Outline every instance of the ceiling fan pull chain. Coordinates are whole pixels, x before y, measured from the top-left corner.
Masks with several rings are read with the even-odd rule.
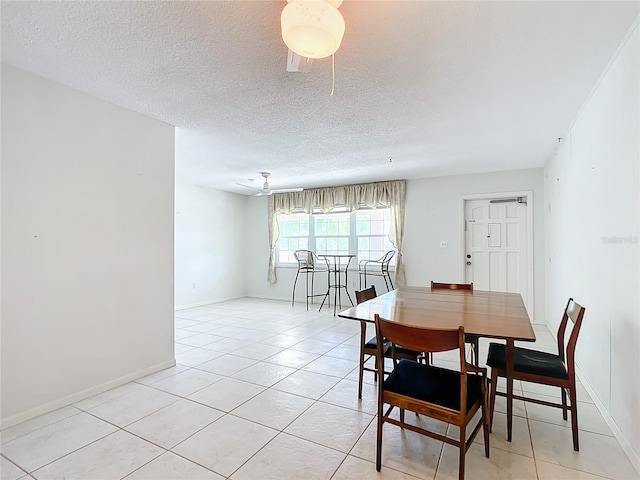
[[[332,87],[331,91],[330,96],[333,96],[335,87],[335,54],[332,54]]]

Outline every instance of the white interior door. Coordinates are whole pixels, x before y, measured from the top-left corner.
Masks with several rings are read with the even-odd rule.
[[[528,270],[528,211],[525,197],[512,197],[503,199],[481,199],[465,201],[465,282],[474,282],[474,289],[494,291],[519,292],[531,316],[530,306],[534,298],[529,298],[532,276]]]

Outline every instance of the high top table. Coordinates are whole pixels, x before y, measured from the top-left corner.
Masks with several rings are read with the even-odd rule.
[[[386,319],[400,323],[424,328],[453,329],[463,326],[466,333],[492,338],[506,340],[507,421],[507,440],[511,442],[512,434],[514,344],[515,340],[528,341],[535,341],[535,334],[521,296],[517,293],[495,292],[475,290],[471,292],[459,290],[438,290],[432,291],[430,287],[404,287],[384,294],[338,313],[338,317],[374,323],[375,313]]]
[[[317,256],[328,260],[330,265],[329,275],[333,274],[333,283],[329,282],[328,291],[323,300],[319,310],[321,310],[326,299],[329,298],[331,288],[334,288],[334,317],[336,314],[336,307],[339,302],[341,309],[341,289],[344,289],[352,306],[354,305],[348,291],[348,268],[351,261],[356,255],[354,254],[317,254]],[[342,261],[343,259],[347,259],[343,269]],[[342,283],[342,273],[344,273],[344,283]]]

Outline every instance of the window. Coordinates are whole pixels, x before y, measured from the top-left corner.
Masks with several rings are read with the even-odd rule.
[[[358,256],[353,259],[350,266],[357,269],[358,262],[365,259],[378,259],[387,251],[394,249],[388,237],[390,226],[390,208],[356,210],[352,212],[342,212],[318,213],[310,215],[305,213],[285,214],[278,214],[278,221],[280,234],[277,245],[277,265],[297,264],[293,252],[298,249],[306,249],[313,250],[320,254],[345,254],[354,253]]]
[[[304,249],[309,249],[308,243],[309,239],[309,214],[292,214],[290,215],[278,215],[278,220],[280,232],[280,238],[278,244],[278,264],[297,263],[293,253],[297,250]]]
[[[356,225],[357,255],[358,253],[357,261],[366,260],[375,260],[380,258],[388,251],[394,249],[393,245],[389,239],[390,221],[390,208],[383,209],[359,210],[354,212]],[[390,264],[392,267],[395,263],[395,255]]]

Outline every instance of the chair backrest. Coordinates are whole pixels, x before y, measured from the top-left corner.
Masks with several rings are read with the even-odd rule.
[[[396,251],[394,250],[390,250],[385,253],[378,261],[384,265],[388,265],[396,253]]]
[[[465,290],[473,292],[473,282],[468,284],[464,283],[447,283],[437,282],[431,281],[431,290],[437,289],[460,290]]]
[[[377,295],[376,290],[374,285],[373,285],[368,288],[358,291],[355,292],[357,305],[358,304],[360,304],[366,301],[374,298],[378,296]]]
[[[464,351],[464,330],[462,326],[457,329],[427,329],[388,320],[375,314],[376,331],[380,330],[381,335],[393,343],[415,351],[428,352],[441,352],[453,350],[458,348],[462,345]],[[459,332],[462,332],[462,343],[460,343]]]
[[[560,323],[557,334],[558,349],[558,353],[561,359],[566,361],[567,368],[571,374],[575,367],[574,359],[575,349],[585,310],[585,308],[573,300],[573,298],[569,298]],[[564,341],[569,319],[573,324],[566,347],[566,358],[565,355],[565,345]]]
[[[431,352],[442,352],[458,349],[460,362],[460,380],[461,384],[460,397],[460,412],[466,412],[467,400],[466,396],[467,384],[467,363],[465,359],[465,338],[463,325],[456,329],[427,329],[388,320],[375,314],[375,323],[378,348],[378,369],[384,368],[384,358],[381,339],[385,339],[391,342],[392,346],[401,345],[405,348],[426,353]],[[379,391],[381,394],[383,382],[379,382]]]
[[[298,269],[304,268],[308,268],[313,269],[315,264],[315,255],[313,251],[307,250],[294,250],[294,256],[298,264]]]

